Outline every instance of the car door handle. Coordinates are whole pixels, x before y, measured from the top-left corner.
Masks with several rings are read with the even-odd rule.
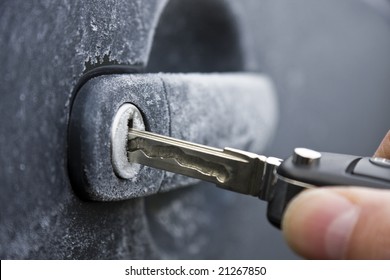
[[[207,74],[123,74],[103,75],[87,80],[80,88],[74,98],[70,118],[68,138],[68,166],[70,178],[75,191],[85,199],[100,201],[115,201],[137,197],[141,197],[195,183],[194,179],[147,167],[133,166],[133,170],[128,170],[128,174],[121,174],[115,166],[117,162],[113,150],[113,125],[115,117],[123,106],[133,106],[141,112],[135,118],[148,130],[165,135],[212,146],[227,146],[257,152],[262,150],[274,131],[277,118],[277,108],[273,86],[269,78],[259,73],[239,73]],[[134,125],[130,116],[127,124]]]

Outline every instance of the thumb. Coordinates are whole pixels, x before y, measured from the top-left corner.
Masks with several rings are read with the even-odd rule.
[[[282,226],[286,240],[297,253],[307,258],[318,259],[390,259],[390,191],[374,189],[369,189],[354,187],[344,187],[336,188],[332,187],[308,190],[299,195],[289,205],[284,218]]]

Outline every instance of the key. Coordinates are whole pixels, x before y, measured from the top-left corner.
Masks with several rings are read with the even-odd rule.
[[[256,196],[261,199],[268,202],[267,213],[268,220],[276,227],[280,227],[281,221],[289,201],[304,189],[322,186],[342,185],[359,186],[384,189],[390,189],[390,160],[331,153],[323,153],[303,148],[295,148],[293,155],[283,161],[277,158],[260,155],[230,148],[218,149],[144,131],[129,129],[127,144],[128,161],[145,165],[211,182],[222,188],[244,194]]]
[[[256,196],[264,200],[268,200],[270,196],[271,190],[269,191],[270,181],[275,180],[275,169],[281,163],[280,159],[265,156],[230,148],[219,149],[172,138],[145,131],[141,131],[134,129],[130,129],[128,135],[128,145],[127,149],[129,162],[137,163],[172,172],[214,183],[218,186],[225,189],[244,194]]]

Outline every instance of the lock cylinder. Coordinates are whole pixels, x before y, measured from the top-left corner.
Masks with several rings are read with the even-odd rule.
[[[124,103],[118,110],[114,117],[112,125],[111,134],[111,151],[112,163],[114,170],[115,174],[119,177],[123,179],[131,179],[135,177],[138,173],[140,169],[140,165],[136,164],[129,163],[127,156],[127,151],[128,131],[131,127],[140,130],[145,130],[145,126],[142,115],[136,106],[130,103]]]

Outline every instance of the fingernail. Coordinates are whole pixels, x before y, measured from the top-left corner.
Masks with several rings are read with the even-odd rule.
[[[360,211],[358,207],[353,204],[345,198],[341,196],[340,200],[336,203],[341,203],[335,207],[343,209],[330,220],[325,235],[325,246],[327,254],[330,259],[341,259],[345,258],[346,252],[351,235],[356,224],[357,223]]]

